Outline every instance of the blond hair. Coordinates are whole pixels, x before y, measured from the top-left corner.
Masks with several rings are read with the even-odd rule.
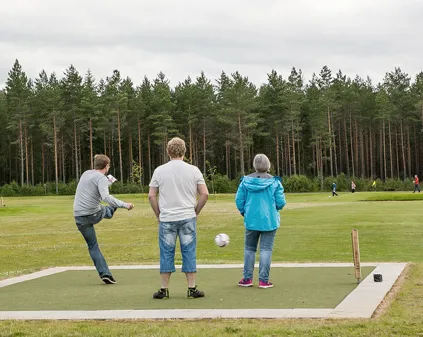
[[[171,158],[177,158],[184,157],[186,150],[185,143],[182,139],[178,137],[174,137],[168,142],[167,147],[167,152]]]
[[[110,159],[106,155],[100,154],[98,154],[94,156],[94,169],[99,170],[105,169],[107,165],[110,164]]]

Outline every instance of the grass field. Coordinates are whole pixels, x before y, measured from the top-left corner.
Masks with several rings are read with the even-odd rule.
[[[272,269],[271,278],[275,286],[273,290],[265,290],[254,287],[247,289],[236,286],[240,276],[240,268],[199,269],[197,281],[206,294],[206,298],[196,301],[187,301],[185,275],[178,270],[172,277],[169,301],[158,301],[152,298],[152,294],[157,290],[157,269],[141,270],[114,270],[113,274],[119,282],[119,286],[107,286],[101,283],[95,270],[85,271],[68,271],[0,288],[0,311],[75,310],[125,310],[158,309],[251,309],[334,308],[357,286],[352,267],[275,268]],[[363,280],[375,267],[362,267]]]
[[[276,239],[273,257],[273,262],[352,262],[351,245],[351,228],[359,229],[361,257],[363,262],[383,262],[390,261],[413,262],[403,281],[403,285],[391,297],[390,304],[375,318],[368,320],[217,320],[191,321],[116,321],[75,322],[49,321],[12,321],[0,322],[0,336],[171,336],[423,336],[423,234],[422,217],[423,195],[407,193],[341,193],[339,197],[328,198],[329,193],[287,194],[288,205],[281,213],[281,226]],[[36,197],[32,198],[5,198],[6,207],[0,210],[0,279],[11,277],[54,266],[92,265],[84,241],[75,227],[72,216],[72,197]],[[134,202],[137,208],[130,212],[119,210],[114,219],[102,222],[97,228],[100,245],[110,265],[158,263],[157,225],[144,195],[126,195],[118,198]],[[235,208],[232,195],[212,196],[198,220],[198,263],[241,263],[243,258],[243,229],[242,220]],[[230,235],[232,244],[222,250],[213,245],[214,236],[222,231]],[[177,252],[177,263],[182,262]]]

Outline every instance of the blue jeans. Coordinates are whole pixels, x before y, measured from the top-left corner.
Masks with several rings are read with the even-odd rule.
[[[265,282],[269,282],[269,277],[272,253],[276,230],[270,231],[258,231],[250,230],[246,229],[245,234],[244,264],[244,279],[253,279],[253,275],[255,259],[256,252],[259,239],[260,239],[260,250],[259,273],[259,280]]]
[[[171,222],[159,222],[159,236],[160,258],[160,273],[171,273],[175,272],[175,262],[174,264],[175,250],[177,237],[179,237],[180,245],[182,256],[182,272],[187,273],[192,273],[196,272],[196,218],[192,218],[183,220]]]
[[[112,275],[105,259],[99,248],[98,244],[95,230],[94,225],[100,222],[103,218],[107,219],[111,219],[114,215],[115,209],[110,206],[105,206],[101,205],[101,210],[98,212],[91,215],[83,216],[75,216],[75,221],[78,228],[85,240],[87,244],[90,256],[93,261],[99,275],[101,277],[104,275]]]

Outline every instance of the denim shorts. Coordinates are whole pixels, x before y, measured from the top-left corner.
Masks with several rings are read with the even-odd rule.
[[[175,250],[177,237],[179,237],[180,245],[182,256],[182,272],[187,273],[191,273],[196,272],[196,217],[193,218],[171,222],[159,222],[159,236],[160,258],[160,273],[170,273],[175,272],[175,264],[174,260],[175,256]]]

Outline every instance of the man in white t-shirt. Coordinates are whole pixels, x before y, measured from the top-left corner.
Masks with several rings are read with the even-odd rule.
[[[182,270],[186,275],[188,286],[187,298],[203,298],[205,293],[197,289],[195,280],[196,274],[196,219],[208,198],[208,190],[202,174],[198,168],[183,161],[186,150],[185,143],[182,139],[175,137],[168,142],[167,151],[170,158],[169,162],[156,168],[150,183],[149,198],[150,203],[159,223],[160,270],[161,280],[161,288],[152,297],[156,299],[165,299],[169,298],[168,286],[171,273],[175,272],[174,257],[177,237],[179,237],[182,256]],[[159,192],[159,200],[156,199]]]

